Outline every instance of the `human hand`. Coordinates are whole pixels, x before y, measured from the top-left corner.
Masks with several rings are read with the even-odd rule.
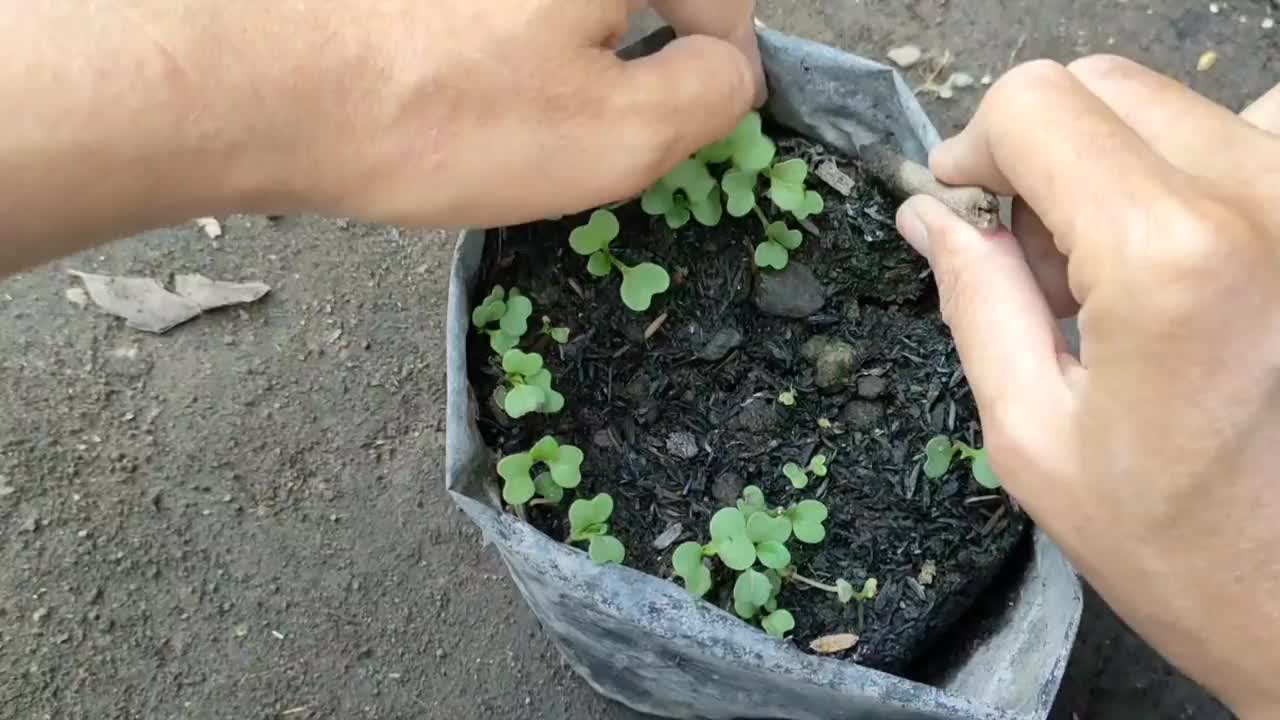
[[[1173,81],[1122,59],[1096,56],[1065,67],[1044,61],[1021,65],[992,87],[967,129],[932,152],[930,167],[942,182],[979,185],[1015,198],[1012,229],[982,234],[929,198],[912,198],[899,210],[899,229],[928,258],[937,278],[942,306],[977,401],[991,462],[1006,488],[1062,548],[1117,612],[1169,659],[1222,698],[1243,718],[1276,716],[1280,708],[1280,522],[1280,488],[1275,479],[1280,443],[1280,135],[1280,93],[1274,93],[1239,117]],[[1054,318],[1077,314],[1081,338],[1079,362],[1069,355]]]
[[[752,0],[653,0],[652,5],[684,36],[650,57],[623,63],[612,54],[626,27],[628,14],[649,3],[638,0],[603,0],[569,3],[547,0],[497,0],[488,3],[395,1],[371,9],[366,3],[345,3],[319,26],[297,31],[313,37],[303,50],[316,58],[345,47],[355,51],[345,61],[320,63],[286,110],[280,132],[310,164],[297,174],[301,182],[294,195],[313,210],[409,225],[498,226],[576,212],[635,195],[699,147],[727,135],[746,111],[764,101],[764,79],[755,38]]]

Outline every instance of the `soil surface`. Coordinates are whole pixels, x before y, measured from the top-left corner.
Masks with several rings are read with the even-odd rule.
[[[222,218],[227,235],[213,242],[191,225],[150,233],[0,282],[0,611],[0,717],[22,720],[58,718],[544,718],[548,720],[637,720],[641,716],[602,699],[563,666],[498,561],[443,491],[443,312],[451,241],[442,233],[419,233],[312,218]],[[1266,0],[1179,2],[1087,0],[768,0],[758,10],[771,26],[875,57],[905,42],[952,55],[951,67],[974,75],[1000,74],[1012,61],[1046,56],[1064,61],[1102,50],[1138,59],[1237,111],[1280,79],[1280,28],[1263,29],[1259,22],[1274,11]],[[1231,715],[1156,655],[1090,592],[1080,633],[1053,716],[1053,720],[1220,720]],[[136,275],[201,272],[216,279],[267,281],[273,292],[254,306],[208,314],[159,338],[130,330],[120,321],[66,302],[67,268]],[[923,92],[921,98],[944,135],[957,131],[981,98],[981,85],[944,100]],[[1212,71],[1196,73],[1196,58],[1210,48],[1220,55]]]
[[[765,238],[757,216],[724,217],[710,229],[694,221],[673,232],[662,218],[645,215],[636,201],[615,210],[622,232],[609,248],[630,264],[650,260],[676,273],[676,282],[642,314],[627,309],[618,295],[619,276],[594,279],[566,240],[587,214],[493,232],[475,303],[495,285],[519,289],[534,302],[534,315],[571,328],[571,341],[559,348],[533,324],[521,347],[541,354],[566,400],[562,413],[531,414],[514,423],[493,403],[485,403],[480,426],[503,455],[524,452],[546,434],[586,452],[579,498],[607,491],[616,501],[609,528],[629,549],[628,565],[670,578],[672,550],[679,541],[709,542],[708,522],[717,509],[734,505],[744,485],[761,487],[770,506],[786,507],[812,497],[828,506],[827,539],[817,546],[788,542],[798,573],[829,585],[842,577],[859,588],[869,576],[880,584],[873,602],[842,605],[831,594],[787,582],[778,602],[796,617],[795,640],[803,649],[820,636],[851,631],[861,637],[848,658],[877,669],[900,670],[966,610],[1025,536],[1026,519],[1001,497],[976,484],[960,461],[938,484],[920,474],[923,447],[938,432],[976,444],[976,409],[936,303],[937,294],[926,264],[897,234],[892,221],[895,205],[875,181],[843,158],[766,128],[779,143],[778,161],[801,157],[813,168],[829,160],[854,182],[847,198],[811,174],[808,185],[824,197],[824,209],[783,271],[759,271],[752,262],[754,247]],[[487,335],[472,332],[470,354],[478,397],[491,398],[504,379]],[[830,459],[828,474],[797,490],[780,470],[788,461],[803,467],[816,452]],[[532,506],[532,521],[558,540],[567,537],[566,500],[560,507]],[[716,587],[706,598],[731,611],[733,574],[717,562]],[[764,198],[764,183],[757,194],[771,221],[783,215]],[[654,542],[676,524],[682,529],[658,550]],[[783,391],[795,396],[791,406],[777,401]]]

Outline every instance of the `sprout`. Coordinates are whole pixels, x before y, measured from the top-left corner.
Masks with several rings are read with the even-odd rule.
[[[770,267],[780,270],[785,267],[789,259],[789,252],[798,248],[803,240],[800,231],[788,228],[784,222],[777,221],[768,224],[765,231],[766,240],[757,246],[754,257],[756,265],[763,267]]]
[[[570,331],[568,327],[552,327],[550,317],[542,316],[542,322],[543,324],[541,333],[559,344],[564,344],[568,342]]]
[[[502,496],[505,502],[513,506],[525,504],[537,494],[553,504],[559,502],[563,495],[563,490],[577,487],[581,481],[580,467],[584,457],[580,449],[571,445],[560,445],[552,436],[544,436],[529,451],[504,457],[497,463],[497,472],[504,481]],[[531,476],[532,469],[539,462],[547,467],[547,472],[541,473],[535,478]]]
[[[632,311],[641,312],[649,309],[653,297],[669,289],[670,279],[666,271],[658,265],[646,262],[631,266],[624,264],[609,252],[609,245],[617,237],[620,227],[616,216],[606,208],[593,212],[587,223],[574,229],[570,234],[569,243],[574,252],[589,257],[587,268],[592,275],[605,278],[616,268],[622,276],[620,294],[623,301]]]
[[[770,197],[779,208],[790,213],[798,220],[803,220],[812,215],[822,212],[824,205],[821,197],[817,192],[806,189],[805,182],[809,169],[803,159],[794,158],[771,166],[767,173],[771,181],[769,193]]]
[[[513,288],[508,292],[500,285],[493,287],[490,293],[472,312],[472,324],[480,331],[489,335],[491,349],[500,354],[515,347],[528,330],[528,320],[532,313],[532,303],[528,298],[523,296],[518,288]],[[499,327],[493,328],[487,327],[496,322]]]
[[[784,609],[778,609],[763,618],[761,622],[762,626],[769,635],[781,639],[795,627],[795,622],[791,613]]]
[[[779,394],[777,399],[780,404],[790,407],[795,405],[796,401],[796,397],[794,391],[788,390]]]
[[[781,470],[795,488],[800,489],[807,487],[811,474],[815,477],[825,477],[828,472],[828,461],[826,456],[822,454],[815,454],[804,469],[793,462],[786,463]]]
[[[749,172],[760,172],[769,166],[775,156],[776,148],[772,140],[762,132],[762,117],[755,111],[747,113],[728,137],[702,148],[697,154],[697,158],[708,164],[717,164],[731,161],[734,169]]]
[[[663,215],[670,229],[678,229],[688,223],[691,216],[704,226],[716,226],[722,217],[721,193],[719,187],[703,161],[689,157],[681,162],[646,191],[641,198],[641,208],[650,215]]]
[[[847,581],[843,579],[839,579],[836,584],[837,596],[840,602],[847,604],[855,600],[859,602],[869,600],[875,597],[878,588],[878,584],[876,578],[869,578],[865,581],[861,591],[855,591],[852,585]]]
[[[625,557],[625,547],[618,539],[608,534],[608,521],[615,506],[610,495],[602,493],[589,500],[583,499],[574,500],[569,509],[570,530],[569,543],[588,542],[588,555],[595,564],[622,563]]]
[[[829,515],[826,506],[818,500],[807,499],[787,509],[786,514],[792,525],[792,532],[797,540],[810,544],[819,544],[825,537],[825,529],[823,524]]]
[[[970,461],[972,478],[981,486],[988,489],[996,489],[1001,487],[1001,482],[992,469],[986,449],[975,449],[960,441],[954,441],[943,434],[930,439],[925,448],[925,462],[923,470],[926,477],[937,480],[947,473],[957,453],[962,458]]]
[[[564,396],[552,388],[550,371],[543,367],[543,358],[535,353],[526,353],[517,349],[510,349],[502,355],[502,366],[507,384],[502,390],[500,402],[508,416],[515,419],[534,411],[549,414],[559,413],[564,404]]]
[[[697,542],[686,542],[677,547],[672,559],[673,568],[676,574],[681,577],[687,590],[697,597],[701,597],[710,590],[712,583],[710,570],[706,566],[703,560],[705,553],[704,547]]]

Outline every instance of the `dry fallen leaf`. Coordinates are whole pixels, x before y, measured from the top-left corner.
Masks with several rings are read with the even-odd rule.
[[[646,341],[650,339],[660,329],[668,318],[668,314],[664,312],[653,321],[650,324],[645,330],[643,336]]]
[[[195,220],[196,224],[204,231],[209,238],[214,239],[220,237],[223,233],[222,228],[218,220],[212,217],[202,217]]]
[[[651,543],[656,550],[665,550],[677,540],[683,534],[684,530],[683,525],[677,522],[672,524]]]
[[[125,319],[130,327],[152,333],[162,333],[211,309],[256,301],[270,290],[264,283],[239,283],[215,281],[198,274],[179,275],[174,278],[175,291],[171,292],[154,278],[109,276],[70,270],[69,273],[79,278],[89,299],[98,307],[110,314]]]
[[[1213,68],[1216,64],[1219,55],[1214,51],[1210,50],[1202,54],[1199,59],[1197,65],[1197,70],[1201,72],[1205,72]]]
[[[844,633],[842,634],[833,634],[817,638],[810,643],[810,648],[814,651],[820,654],[832,654],[846,651],[854,647],[859,640],[859,636],[851,633]]]

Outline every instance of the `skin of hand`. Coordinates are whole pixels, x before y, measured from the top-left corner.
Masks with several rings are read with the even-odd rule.
[[[912,198],[899,209],[898,225],[905,238],[927,257],[938,281],[941,305],[977,401],[989,456],[1002,482],[1124,619],[1173,662],[1247,719],[1280,715],[1280,491],[1275,467],[1280,454],[1280,133],[1280,87],[1238,116],[1168,78],[1120,58],[1098,55],[1065,66],[1042,60],[1016,67],[990,89],[968,127],[931,153],[930,167],[942,182],[979,185],[1015,198],[1012,227],[982,234],[928,197]],[[1054,317],[1078,316],[1081,344],[1079,361],[1069,354]]]
[[[263,3],[256,0],[105,0],[101,2],[0,0],[0,30],[9,60],[0,67],[0,101],[12,109],[0,138],[1,276],[120,236],[201,216],[236,212],[321,213],[410,226],[496,226],[568,214],[636,195],[698,147],[724,136],[767,95],[753,25],[754,0],[653,0],[681,37],[651,57],[625,62],[613,54],[632,14],[649,3],[632,0],[357,1]]]

